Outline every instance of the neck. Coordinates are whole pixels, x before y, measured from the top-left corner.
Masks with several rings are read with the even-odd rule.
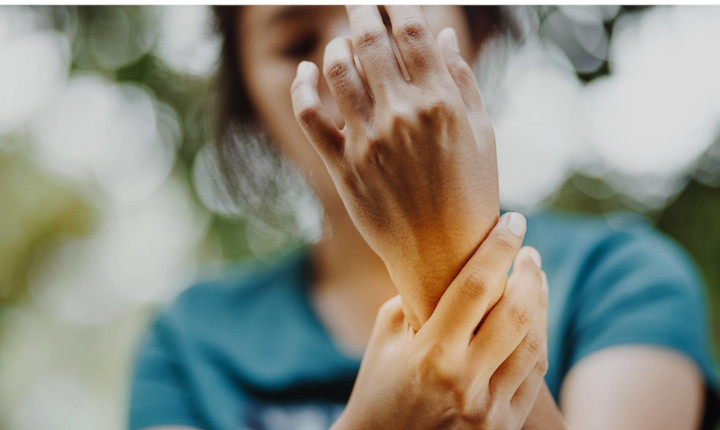
[[[352,222],[344,207],[340,205],[343,210],[332,213],[326,209],[326,224],[328,229],[324,238],[313,247],[312,256],[314,279],[312,299],[321,319],[339,347],[352,355],[361,356],[370,337],[379,306],[398,293],[382,260],[369,246]]]
[[[372,290],[378,288],[395,290],[385,265],[381,258],[371,249],[354,224],[344,207],[342,206],[333,210],[326,210],[326,230],[323,238],[315,246],[313,250],[313,260],[317,283],[321,285],[330,285],[334,288],[344,288],[356,290],[357,284],[364,284],[361,290]]]

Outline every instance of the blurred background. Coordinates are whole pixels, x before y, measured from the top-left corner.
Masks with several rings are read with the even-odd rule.
[[[304,206],[298,208],[299,228],[282,232],[269,227],[261,218],[229,210],[216,184],[216,164],[210,155],[209,97],[220,46],[207,7],[1,7],[0,17],[0,430],[123,429],[132,352],[153,312],[197,279],[213,275],[230,262],[261,261],[291,243],[312,239],[319,231],[319,217]],[[497,135],[502,205],[530,213],[546,207],[600,214],[626,209],[642,215],[685,247],[698,264],[706,281],[714,352],[720,352],[720,14],[720,7],[547,6],[530,9],[532,30],[525,45],[509,57],[499,79],[484,87]]]

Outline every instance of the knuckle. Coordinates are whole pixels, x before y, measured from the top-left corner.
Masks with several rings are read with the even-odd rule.
[[[511,255],[517,253],[517,240],[508,233],[503,231],[502,233],[496,234],[491,242],[493,248],[499,253],[506,255]]]
[[[390,124],[389,128],[386,132],[392,141],[395,142],[396,147],[401,147],[407,145],[412,145],[415,136],[418,132],[410,115],[400,114],[394,114],[389,118]]]
[[[424,24],[420,21],[416,19],[412,19],[404,22],[399,25],[394,33],[395,37],[401,38],[406,41],[410,41],[411,42],[421,40],[425,38],[427,34],[427,30]]]
[[[528,336],[526,340],[526,348],[528,352],[531,357],[537,357],[541,356],[544,349],[544,340],[538,336]]]
[[[329,62],[326,66],[324,71],[327,78],[332,81],[340,81],[346,79],[349,73],[350,69],[350,65],[346,62],[340,59],[336,59]]]
[[[355,193],[359,193],[360,187],[360,180],[355,170],[351,168],[343,168],[341,172],[343,184]],[[380,310],[382,312],[382,306]]]
[[[543,283],[542,276],[542,272],[535,262],[528,258],[518,263],[518,268],[519,272],[517,278],[518,278],[516,282],[526,282],[535,287],[539,292]]]
[[[454,60],[451,61],[451,67],[456,78],[456,79],[464,84],[475,84],[475,76],[473,71],[469,65],[459,56],[456,56]]]
[[[398,327],[403,318],[403,314],[398,301],[393,299],[383,304],[379,309],[376,318],[376,330],[384,331],[391,330]]]
[[[393,309],[389,303],[385,301],[381,306],[378,311],[378,319],[385,320],[386,320],[390,319],[393,313]]]
[[[358,49],[364,49],[371,48],[377,46],[385,35],[385,31],[379,28],[371,27],[372,28],[367,28],[360,32],[355,39],[355,43]]]
[[[379,155],[385,152],[388,144],[386,139],[381,136],[368,136],[365,154],[365,161],[375,161]]]
[[[538,360],[536,367],[537,370],[539,374],[545,375],[549,369],[549,361],[546,355],[542,355]]]
[[[314,122],[317,117],[318,112],[316,107],[308,104],[303,105],[299,106],[296,113],[296,117],[300,123],[306,126]]]
[[[463,406],[461,410],[461,415],[464,422],[472,424],[474,426],[478,426],[483,429],[486,426],[480,426],[480,424],[484,423],[486,419],[486,412],[484,408],[480,405],[475,404],[469,401],[465,401]]]
[[[509,314],[509,319],[511,327],[518,332],[524,331],[530,324],[532,319],[533,313],[531,306],[527,302],[526,300],[518,299],[514,299],[508,312]]]
[[[398,313],[402,311],[400,301],[395,297],[387,301],[382,304],[378,312],[380,316],[387,318],[394,318]]]
[[[536,364],[535,368],[538,373],[542,375],[545,375],[549,369],[549,361],[547,357],[543,355],[538,360]]]
[[[395,131],[396,130],[403,130],[407,128],[412,127],[413,123],[413,111],[399,106],[394,106],[391,111],[389,118],[390,129]]]
[[[458,378],[454,369],[450,366],[446,365],[444,361],[437,361],[432,374],[433,380],[441,387],[446,387],[449,389],[453,389],[457,390],[456,392],[460,397],[463,394],[461,390],[458,390],[457,383]]]
[[[444,388],[450,390],[455,390],[457,387],[457,377],[456,366],[451,365],[445,357],[446,353],[445,348],[442,344],[435,343],[425,351],[418,355],[418,359],[417,368],[422,379],[431,385]]]
[[[479,269],[475,269],[466,276],[467,277],[462,278],[458,286],[458,290],[463,297],[474,298],[480,297],[488,293],[491,289],[491,283],[489,275],[483,270]]]
[[[442,97],[437,99],[431,100],[419,109],[418,115],[420,120],[424,122],[427,121],[436,121],[440,120],[447,121],[454,119],[454,110],[450,103]]]

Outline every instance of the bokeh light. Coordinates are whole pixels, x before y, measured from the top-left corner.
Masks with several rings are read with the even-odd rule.
[[[0,8],[0,82],[0,135],[21,126],[49,101],[63,84],[68,75],[70,63],[70,42],[63,33],[46,29],[34,29],[36,24],[32,14],[20,8]]]
[[[0,15],[0,293],[0,428],[14,430],[123,429],[128,375],[133,348],[154,312],[193,282],[239,260],[269,261],[288,245],[317,240],[322,234],[322,209],[292,167],[271,161],[258,167],[277,176],[266,187],[273,192],[236,204],[220,181],[217,161],[212,152],[211,82],[218,63],[220,40],[213,30],[212,15],[207,6],[37,7],[1,6]],[[514,53],[495,45],[476,66],[484,98],[496,130],[502,206],[532,212],[548,207],[601,214],[620,209],[639,210],[686,247],[699,264],[707,284],[715,346],[720,345],[720,215],[720,100],[720,7],[633,7],[602,5],[594,6],[543,6],[528,9],[528,40]]]
[[[170,67],[179,72],[193,75],[206,76],[214,70],[220,53],[220,38],[212,31],[212,19],[209,9],[203,6],[179,6],[164,9],[161,22],[161,32],[156,52],[159,58]]]
[[[504,81],[504,106],[493,118],[496,134],[501,200],[502,206],[526,209],[534,207],[556,190],[587,145],[587,131],[584,111],[577,106],[581,104],[581,84],[568,60],[557,47],[534,40],[529,42],[509,60]]]
[[[715,54],[720,36],[720,8],[672,8],[660,7],[641,15],[622,17],[616,26],[609,58],[614,72],[610,76],[591,83],[587,89],[587,103],[595,151],[610,165],[625,173],[633,175],[675,175],[687,171],[698,157],[714,141],[720,121],[720,56]]]
[[[33,148],[40,163],[53,172],[80,180],[96,180],[111,196],[121,200],[133,200],[153,192],[165,179],[172,168],[175,150],[180,138],[177,121],[171,108],[160,105],[146,89],[135,85],[113,83],[98,74],[81,73],[73,76],[62,93],[49,105],[44,113],[38,118],[34,128]]]

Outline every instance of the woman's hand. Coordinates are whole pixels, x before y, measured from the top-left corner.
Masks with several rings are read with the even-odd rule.
[[[317,88],[320,73],[314,63],[302,62],[292,86],[292,98],[296,116],[306,135],[321,155],[355,224],[368,243],[383,259],[403,299],[406,313],[413,327],[418,330],[431,313],[444,291],[495,223],[499,214],[497,172],[493,129],[485,112],[471,69],[458,53],[455,32],[449,28],[439,34],[437,44],[418,6],[386,6],[393,27],[390,37],[377,6],[347,6],[353,38],[335,38],[325,48],[324,75],[345,122],[343,129],[339,130],[320,102]],[[394,42],[411,81],[406,80],[393,51]],[[360,68],[356,67],[354,55],[359,58]]]
[[[439,428],[468,429],[518,429],[522,427],[542,385],[547,366],[546,324],[547,320],[547,281],[541,269],[538,252],[528,246],[519,250],[523,238],[509,230],[507,213],[448,288],[427,323],[417,333],[410,327],[403,314],[399,295],[381,308],[348,405],[333,429],[435,429]],[[493,307],[491,298],[499,293],[503,295]],[[506,276],[515,256],[512,276]]]

